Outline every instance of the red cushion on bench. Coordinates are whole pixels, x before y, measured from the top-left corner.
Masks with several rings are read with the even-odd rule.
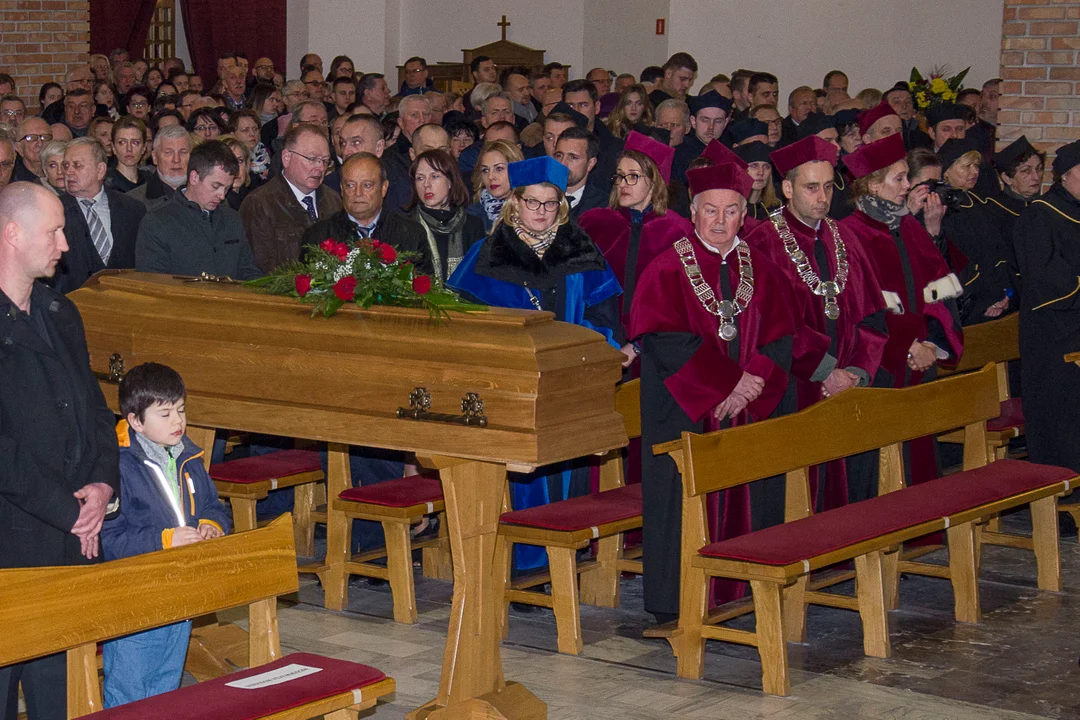
[[[244,484],[283,478],[302,473],[321,471],[320,454],[315,451],[291,449],[214,464],[210,470],[211,478],[218,481]]]
[[[391,507],[404,507],[443,500],[442,487],[437,473],[425,473],[374,484],[346,489],[339,494],[340,499]]]
[[[499,520],[504,523],[561,531],[577,531],[638,516],[642,513],[641,484],[636,484],[526,509],[504,513]]]
[[[386,675],[377,669],[357,663],[304,653],[294,653],[273,662],[186,687],[178,690],[84,716],[96,720],[146,720],[150,718],[168,718],[172,720],[249,720],[262,717],[345,692],[362,688],[384,679]],[[321,670],[277,684],[250,689],[230,687],[226,684],[295,664]]]
[[[1024,427],[1024,419],[1021,398],[1011,398],[1000,403],[1000,413],[999,417],[992,419],[987,422],[987,430],[997,432],[1009,429],[1018,429]]]
[[[999,460],[981,468],[955,474],[798,520],[708,545],[700,550],[701,555],[779,566],[792,564],[867,540],[1025,492],[1076,477],[1076,473],[1066,468],[1034,464],[1025,461]]]

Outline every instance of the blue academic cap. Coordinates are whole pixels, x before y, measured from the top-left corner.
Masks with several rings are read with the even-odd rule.
[[[510,163],[507,167],[510,185],[514,188],[543,183],[549,183],[555,186],[565,193],[567,187],[569,171],[567,167],[547,155]]]

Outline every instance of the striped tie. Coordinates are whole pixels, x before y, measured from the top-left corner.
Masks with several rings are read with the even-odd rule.
[[[85,209],[86,217],[88,225],[95,248],[105,265],[108,264],[112,248],[112,241],[109,237],[98,215],[94,209],[95,200],[91,199],[86,199],[81,201]]]

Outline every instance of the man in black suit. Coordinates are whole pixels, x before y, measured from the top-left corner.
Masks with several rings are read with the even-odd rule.
[[[69,143],[64,154],[64,173],[67,192],[61,196],[66,222],[65,231],[70,249],[64,253],[56,282],[56,289],[66,294],[79,288],[95,273],[106,268],[135,268],[135,244],[139,225],[146,212],[145,206],[137,200],[104,187],[103,182],[107,167],[104,149],[94,138],[77,138]]]
[[[596,166],[599,152],[599,139],[593,134],[575,125],[563,130],[556,141],[554,159],[568,168],[569,172],[565,196],[570,206],[570,218],[576,221],[583,212],[595,208],[608,206],[609,195],[595,184],[589,182],[589,178]]]
[[[76,305],[38,280],[52,275],[67,245],[64,234],[64,210],[55,194],[40,185],[17,181],[0,190],[0,458],[0,568],[83,565],[100,559],[98,535],[106,513],[115,509],[119,491],[118,451],[114,418],[91,371],[83,326]],[[66,716],[66,659],[63,653],[0,668],[0,718],[17,718],[17,689],[21,681],[30,719],[62,719]]]
[[[392,246],[399,251],[416,252],[419,256],[413,263],[421,273],[433,274],[433,266],[426,233],[420,223],[403,214],[383,207],[389,184],[382,160],[369,152],[360,152],[350,156],[341,168],[342,210],[331,215],[322,217],[304,233],[302,240],[304,246],[317,245],[330,237],[343,242],[372,238]]]

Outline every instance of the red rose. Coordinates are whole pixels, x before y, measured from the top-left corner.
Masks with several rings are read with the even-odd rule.
[[[349,252],[349,248],[347,244],[342,242],[343,243],[336,243],[330,252],[343,262],[347,257]]]
[[[426,275],[418,275],[412,279],[412,287],[415,292],[420,295],[425,295],[431,290],[431,278]]]
[[[319,246],[325,253],[333,254],[337,243],[333,238],[330,238],[323,241]]]
[[[389,264],[394,262],[397,257],[397,252],[393,246],[386,244],[380,244],[377,249],[380,255],[381,262],[384,264]]]
[[[334,284],[333,290],[337,298],[345,302],[352,301],[355,296],[355,292],[357,284],[357,279],[353,276],[346,276]]]
[[[297,275],[294,280],[296,291],[300,297],[304,296],[310,291],[312,283],[312,279],[310,275]]]

